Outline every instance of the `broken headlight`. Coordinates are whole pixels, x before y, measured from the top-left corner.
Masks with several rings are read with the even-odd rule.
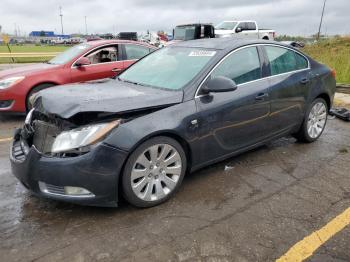
[[[119,125],[120,121],[118,120],[112,122],[92,125],[82,127],[62,132],[56,137],[52,146],[51,153],[62,153],[71,151],[77,149],[92,145],[102,140],[111,130]]]

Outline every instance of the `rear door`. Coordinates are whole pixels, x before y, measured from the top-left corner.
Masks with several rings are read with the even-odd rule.
[[[130,43],[128,43],[122,45],[123,54],[124,64],[125,69],[135,62],[145,56],[154,51],[155,50],[146,46],[138,45]]]
[[[299,53],[291,49],[285,47],[269,45],[265,45],[264,49],[266,53],[266,57],[269,62],[269,68],[271,77],[269,77],[270,87],[271,111],[271,115],[270,124],[276,133],[286,131],[292,127],[300,124],[304,116],[305,108],[305,100],[310,87],[310,74],[309,63],[306,57]]]
[[[235,81],[238,86],[237,90],[231,92],[217,93],[212,93],[208,95],[201,95],[200,91],[195,99],[200,118],[198,119],[199,127],[199,138],[206,142],[199,143],[201,151],[206,153],[201,154],[201,162],[206,162],[231,153],[255,144],[260,141],[269,136],[269,129],[268,122],[270,110],[269,93],[269,83],[268,79],[262,77],[262,65],[260,61],[263,60],[259,54],[257,46],[251,46],[235,51],[222,60],[222,61],[213,71],[207,79],[219,76],[225,76]]]
[[[113,77],[119,74],[124,68],[124,63],[122,60],[120,45],[109,45],[100,47],[93,50],[84,56],[89,59],[91,63],[90,65],[80,66],[76,66],[74,63],[71,68],[71,76],[72,82],[80,82]]]

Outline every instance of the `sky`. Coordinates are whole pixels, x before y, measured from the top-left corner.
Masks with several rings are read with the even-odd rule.
[[[85,15],[87,23],[88,33],[116,33],[122,31],[131,31],[144,32],[148,30],[154,31],[163,30],[171,33],[173,28],[178,24],[201,22],[216,24],[224,20],[256,20],[260,27],[274,29],[279,34],[307,36],[317,32],[324,0],[172,0],[168,1],[164,0],[0,0],[0,24],[2,28],[2,32],[14,34],[16,29],[21,35],[28,34],[32,31],[39,31],[43,30],[61,33],[61,26],[59,14],[59,6],[62,6],[64,34],[85,33]],[[350,35],[350,0],[327,0],[323,23],[322,32],[329,35],[340,34]]]

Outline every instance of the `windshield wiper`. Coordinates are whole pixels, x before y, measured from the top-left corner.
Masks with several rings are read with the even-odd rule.
[[[120,78],[120,77],[116,78],[120,81],[133,84],[138,85],[142,85],[140,83],[127,80],[123,79]]]
[[[129,80],[121,79],[120,77],[116,78],[120,81],[133,84],[136,85],[144,86],[149,87],[153,87],[151,85],[147,85],[142,83],[134,82]]]

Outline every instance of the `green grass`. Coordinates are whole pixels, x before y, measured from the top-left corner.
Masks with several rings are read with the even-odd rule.
[[[70,47],[68,46],[52,46],[44,45],[40,46],[34,45],[10,45],[11,52],[15,53],[22,52],[61,52]],[[0,53],[7,53],[9,52],[7,46],[5,45],[0,45]]]
[[[350,37],[343,37],[341,38],[337,38],[330,40],[324,40],[319,42],[315,44],[307,45],[301,50],[319,62],[323,63],[331,68],[336,70],[337,79],[337,83],[350,83]]]
[[[37,45],[10,45],[11,52],[16,53],[38,52],[44,52],[42,53],[51,52],[62,52],[69,48],[69,46],[59,46]],[[45,62],[51,59],[53,57],[16,57],[18,58],[14,58],[16,64],[17,63],[28,63]],[[0,63],[12,63],[12,59],[8,57],[0,57]],[[8,47],[5,45],[0,45],[0,53],[9,53]]]

